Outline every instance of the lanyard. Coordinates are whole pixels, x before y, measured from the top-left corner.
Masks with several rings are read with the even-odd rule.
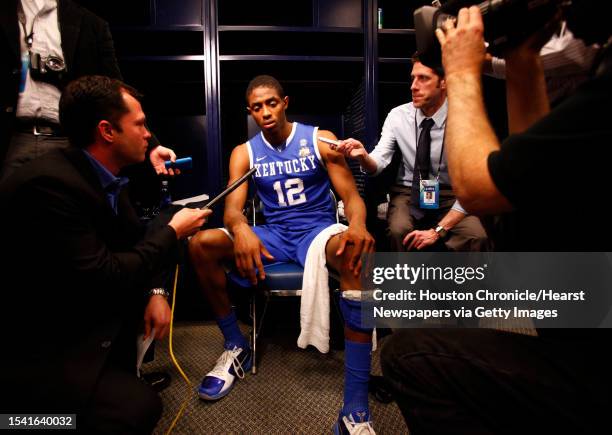
[[[30,30],[28,33],[26,26],[26,18],[22,3],[19,0],[18,7],[18,19],[23,29],[25,36],[25,41],[29,51],[31,50],[33,43],[34,27],[36,19],[40,16],[40,14],[44,12],[48,12],[47,3],[45,3],[41,9],[35,15],[32,20],[32,25]]]
[[[443,136],[439,160],[438,171],[437,175],[435,177],[438,182],[439,180],[442,165],[442,161],[443,157],[445,141],[445,137]],[[418,132],[417,117],[417,113],[418,109],[415,108],[414,120],[415,142],[416,146],[415,147],[415,156],[416,154],[416,149],[418,146]],[[413,172],[413,178],[415,175],[413,170]],[[418,175],[420,180],[420,172]]]

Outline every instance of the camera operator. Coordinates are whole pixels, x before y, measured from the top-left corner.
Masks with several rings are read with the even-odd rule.
[[[507,236],[514,251],[610,251],[612,238],[597,213],[611,183],[607,171],[600,169],[597,162],[608,163],[612,157],[612,126],[609,106],[612,99],[612,58],[609,46],[612,28],[594,0],[575,0],[566,14],[570,30],[587,44],[604,43],[596,74],[563,103],[550,112],[539,51],[555,29],[552,23],[540,25],[540,31],[506,54],[507,98],[510,136],[500,145],[487,118],[483,102],[481,73],[485,52],[482,17],[478,6],[460,10],[456,24],[449,20],[436,33],[442,47],[442,59],[446,73],[449,107],[447,134],[449,165],[456,195],[468,212],[483,214],[513,213],[517,223],[517,233]],[[608,424],[612,382],[607,329],[539,330],[537,337],[492,330],[404,330],[393,335],[382,351],[383,370],[413,434],[554,433],[598,433]],[[545,191],[544,195],[533,195],[533,191]]]
[[[59,124],[58,105],[62,89],[70,81],[85,75],[98,74],[121,80],[120,73],[108,24],[96,15],[70,0],[5,0],[0,3],[0,119],[0,181],[6,178],[14,169],[52,149],[68,147],[68,141]],[[164,165],[165,160],[177,158],[172,150],[162,146],[153,136],[150,142],[149,160],[158,174],[169,174]]]
[[[444,66],[453,85],[449,87],[449,119],[447,129],[449,165],[459,199],[469,211],[480,214],[493,214],[513,210],[521,221],[514,250],[607,251],[612,245],[611,235],[601,231],[598,219],[589,214],[571,213],[571,225],[582,232],[568,232],[568,220],[559,218],[560,208],[568,200],[585,208],[592,204],[599,204],[609,180],[604,171],[597,169],[597,161],[609,161],[612,132],[609,120],[611,90],[610,49],[605,47],[601,64],[596,76],[567,101],[550,113],[539,53],[540,49],[554,28],[550,25],[507,55],[507,99],[510,136],[501,147],[487,119],[482,97],[481,74],[482,61],[485,55],[480,14],[472,8],[462,10],[456,29],[449,20],[444,31],[438,29],[436,33],[442,44]],[[605,43],[610,35],[609,26],[603,23],[597,31],[597,22],[582,22],[589,19],[596,20],[597,8],[592,8],[592,18],[586,13],[587,5],[595,2],[577,0],[568,21],[576,36],[588,43]],[[533,190],[544,187],[548,191],[544,198],[531,199]]]

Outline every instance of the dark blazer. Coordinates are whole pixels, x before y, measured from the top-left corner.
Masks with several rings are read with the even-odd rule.
[[[158,272],[176,264],[179,248],[174,230],[166,225],[154,225],[155,230],[145,233],[130,204],[124,188],[119,198],[118,215],[114,213],[90,163],[81,150],[71,148],[66,150],[54,151],[25,165],[0,187],[0,239],[5,261],[1,263],[3,314],[0,319],[3,348],[0,409],[55,409],[75,412],[87,402],[107,358],[120,356],[119,348],[134,349],[136,324],[142,321],[142,313],[147,289],[161,284]],[[127,365],[135,364],[135,354],[129,354]]]
[[[107,23],[93,13],[69,0],[58,0],[58,16],[61,38],[61,43],[67,69],[67,77],[69,81],[85,75],[99,74],[121,79],[121,75],[115,54],[112,37]],[[0,4],[0,67],[0,140],[3,145],[2,153],[6,149],[8,137],[16,109],[21,71],[20,34],[17,13],[19,0],[3,0]]]

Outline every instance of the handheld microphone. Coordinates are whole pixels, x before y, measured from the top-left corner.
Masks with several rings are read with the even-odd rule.
[[[229,186],[223,191],[218,195],[206,204],[202,209],[206,208],[210,208],[216,203],[233,191],[238,187],[244,182],[252,175],[256,172],[257,168],[253,167],[245,174]]]
[[[184,170],[191,169],[192,167],[192,159],[191,157],[188,157],[184,158],[178,159],[174,162],[170,161],[171,160],[165,161],[165,165],[166,169],[170,169],[171,168],[175,169]]]

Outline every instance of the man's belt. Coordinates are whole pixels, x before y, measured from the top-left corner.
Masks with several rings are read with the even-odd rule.
[[[36,136],[65,136],[59,124],[42,119],[24,119],[16,118],[16,126],[15,130],[21,132],[34,134]]]

